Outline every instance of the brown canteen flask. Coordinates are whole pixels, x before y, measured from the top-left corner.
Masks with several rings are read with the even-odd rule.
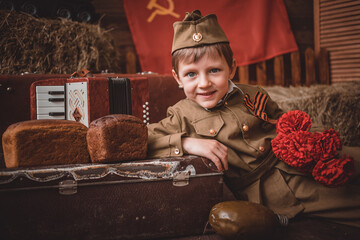
[[[209,222],[213,229],[220,235],[226,238],[235,239],[266,239],[277,231],[280,226],[285,226],[288,224],[288,220],[286,216],[282,216],[275,214],[269,209],[260,204],[244,201],[226,201],[214,205],[209,214]]]

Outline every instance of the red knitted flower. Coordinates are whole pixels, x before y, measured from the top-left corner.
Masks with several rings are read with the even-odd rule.
[[[277,122],[276,128],[278,134],[281,133],[287,134],[291,132],[296,131],[302,130],[303,131],[307,131],[311,128],[312,124],[312,122],[309,116],[309,115],[302,111],[296,110],[294,111],[290,111],[282,115]]]
[[[344,155],[341,159],[333,159],[326,161],[319,161],[315,166],[312,172],[312,174],[315,180],[329,187],[335,187],[343,185],[347,182],[354,172],[354,161],[352,157]]]
[[[312,174],[315,180],[327,186],[332,187],[341,186],[347,182],[354,172],[354,160],[349,156],[344,156],[337,160],[338,153],[336,152],[341,149],[342,144],[339,133],[333,129],[326,130],[321,133],[317,132],[311,133],[308,131],[312,125],[310,117],[304,112],[296,110],[283,114],[278,121],[276,126],[278,135],[271,142],[275,154],[280,160],[302,172]]]
[[[305,131],[300,130],[296,132],[291,132],[287,134],[279,134],[271,141],[273,149],[273,151],[278,158],[283,161],[290,166],[295,168],[303,172],[311,173],[313,167],[316,163],[314,160],[318,154],[316,151],[315,144],[316,139],[312,137],[312,133]]]
[[[317,162],[321,159],[321,157],[323,154],[323,148],[321,142],[321,140],[323,136],[323,134],[319,132],[314,132],[313,131],[312,136],[314,143],[314,161]]]
[[[341,149],[342,145],[339,133],[335,130],[331,128],[328,130],[326,130],[320,134],[315,134],[314,136],[316,139],[316,143],[317,152],[320,153],[319,158],[319,160],[325,160],[334,158],[338,155],[337,151]]]

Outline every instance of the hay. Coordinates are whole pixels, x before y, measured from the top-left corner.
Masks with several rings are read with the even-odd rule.
[[[301,110],[309,114],[314,124],[321,125],[326,129],[333,128],[339,132],[344,145],[353,146],[360,146],[360,82],[346,82],[329,85],[316,85],[309,87],[265,87],[270,96],[284,111],[297,110]]]
[[[28,14],[11,11],[0,11],[0,74],[19,74],[24,72],[46,74],[69,74],[84,68],[88,69],[92,72],[99,72],[103,70],[108,70],[116,72],[121,72],[120,61],[120,54],[116,50],[112,39],[110,33],[101,28],[99,23],[98,25],[75,22],[63,19],[46,19],[36,18]]]

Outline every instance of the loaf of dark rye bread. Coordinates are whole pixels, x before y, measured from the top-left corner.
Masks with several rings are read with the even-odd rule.
[[[126,160],[145,159],[147,150],[147,127],[140,119],[131,115],[117,114],[113,114],[102,117],[91,122],[87,134],[88,151],[92,162],[117,162]]]
[[[87,147],[86,139],[87,127],[80,123],[67,120],[33,120],[20,122],[10,125],[4,133],[2,139],[5,162],[6,168],[39,166],[52,165],[86,163],[90,162]]]

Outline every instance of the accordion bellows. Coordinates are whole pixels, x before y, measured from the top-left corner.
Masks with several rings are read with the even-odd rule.
[[[90,157],[92,162],[116,162],[128,160],[145,159],[147,150],[147,126],[138,118],[130,115],[120,114],[115,114],[109,115],[97,119],[91,122],[87,134],[87,140]]]
[[[7,168],[22,167],[43,166],[47,165],[89,163],[89,157],[86,140],[87,127],[80,123],[67,120],[47,120],[35,120],[19,122],[9,126],[3,135],[2,140],[5,162]]]

